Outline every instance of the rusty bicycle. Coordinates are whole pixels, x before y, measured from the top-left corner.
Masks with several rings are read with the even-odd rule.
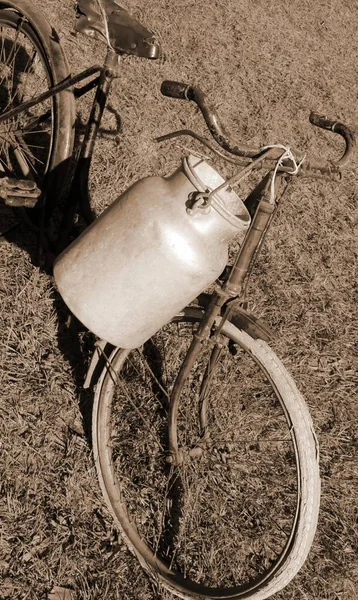
[[[40,251],[58,257],[54,268],[56,283],[68,306],[99,337],[84,386],[94,389],[92,435],[94,459],[104,499],[124,539],[151,578],[182,598],[246,598],[264,600],[287,585],[306,561],[317,526],[320,496],[318,445],[307,405],[289,373],[269,344],[273,332],[247,309],[247,282],[279,202],[292,178],[314,176],[338,179],[354,148],[354,135],[345,124],[311,113],[311,124],[339,135],[346,142],[343,156],[335,162],[276,145],[257,148],[233,142],[204,93],[189,84],[164,80],[161,92],[168,97],[196,103],[217,145],[190,130],[181,130],[158,137],[158,144],[179,136],[189,136],[236,167],[234,176],[226,180],[200,158],[187,157],[176,175],[182,196],[173,194],[182,223],[208,223],[207,219],[223,219],[235,228],[240,217],[244,226],[238,250],[227,266],[221,262],[202,280],[192,242],[176,244],[172,215],[164,235],[157,235],[153,255],[175,248],[178,261],[188,254],[198,282],[187,290],[188,302],[182,300],[178,281],[173,287],[180,306],[169,302],[163,291],[163,276],[171,283],[180,267],[147,268],[150,279],[134,292],[127,318],[121,312],[117,328],[134,327],[140,337],[118,344],[116,326],[105,336],[72,300],[80,298],[75,277],[63,283],[74,265],[83,264],[89,288],[84,294],[84,279],[77,279],[85,297],[79,304],[89,304],[93,280],[93,257],[98,248],[91,236],[107,218],[114,223],[114,209],[136,221],[134,187],[95,221],[87,189],[92,153],[113,77],[117,76],[118,55],[130,54],[149,59],[158,58],[161,49],[154,36],[113,0],[79,0],[77,28],[82,33],[99,36],[108,44],[105,62],[71,77],[57,34],[30,0],[0,0],[0,198],[37,233]],[[73,159],[75,98],[97,88],[80,152]],[[158,179],[137,184],[146,202],[141,231],[150,223],[158,233],[160,217],[150,214],[152,186],[159,184]],[[242,203],[233,188],[254,172],[263,174]],[[79,211],[89,226],[68,249],[74,218]],[[131,264],[130,279],[141,279],[133,274],[139,260],[138,255]],[[146,307],[149,287],[158,291]],[[203,253],[212,253],[211,237]],[[112,285],[126,288],[121,278]],[[158,303],[155,319],[149,310]],[[123,269],[128,259],[123,245]],[[159,185],[167,190],[169,179]],[[141,309],[134,304],[141,296]],[[74,87],[90,77],[89,83]],[[103,291],[102,279],[96,287]]]

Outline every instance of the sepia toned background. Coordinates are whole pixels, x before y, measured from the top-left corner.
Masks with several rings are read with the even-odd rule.
[[[358,115],[358,5],[348,0],[285,2],[281,0],[154,0],[125,1],[121,4],[156,33],[162,44],[163,56],[156,62],[127,58],[122,61],[119,78],[115,81],[95,153],[91,174],[91,194],[98,214],[130,184],[144,175],[171,173],[193,144],[182,139],[155,145],[154,137],[183,127],[206,133],[195,105],[160,97],[160,84],[163,79],[175,79],[197,84],[209,94],[234,138],[256,145],[281,143],[330,158],[339,157],[343,146],[336,136],[315,129],[308,121],[309,110],[324,113],[357,129]],[[0,598],[8,599],[45,600],[56,585],[72,590],[71,600],[138,600],[171,599],[170,593],[154,589],[118,536],[102,502],[92,459],[87,417],[91,399],[80,390],[93,342],[92,335],[80,331],[78,345],[65,325],[68,314],[49,277],[31,262],[34,240],[22,230],[14,242],[0,244],[0,293],[2,318],[0,324],[1,439],[0,472]],[[358,434],[358,310],[358,205],[357,160],[355,156],[341,183],[319,180],[295,181],[280,208],[251,281],[249,308],[276,330],[275,347],[306,398],[312,414],[321,452],[322,502],[318,531],[308,562],[289,587],[276,597],[282,600],[358,600]],[[73,73],[102,60],[106,49],[101,42],[73,33],[75,14],[73,0],[35,0],[59,33]],[[88,101],[79,101],[79,122],[86,121]]]

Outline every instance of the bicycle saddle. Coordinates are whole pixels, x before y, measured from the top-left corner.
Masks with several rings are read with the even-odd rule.
[[[77,12],[78,16],[75,28],[76,31],[86,34],[90,36],[103,37],[106,39],[108,45],[119,54],[128,54],[151,59],[158,58],[160,49],[159,43],[155,41],[153,33],[144,27],[114,0],[78,0],[77,5]]]

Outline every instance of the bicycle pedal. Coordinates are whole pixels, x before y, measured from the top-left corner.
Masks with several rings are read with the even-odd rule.
[[[24,207],[31,208],[35,207],[41,194],[41,191],[33,180],[23,179],[18,179],[7,177],[0,178],[0,196],[6,205],[12,207]]]

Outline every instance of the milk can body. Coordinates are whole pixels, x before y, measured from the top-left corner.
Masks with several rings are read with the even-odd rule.
[[[184,160],[186,165],[167,178],[151,177],[140,180],[121,196],[77,239],[57,259],[54,270],[55,280],[60,293],[73,314],[91,331],[112,344],[126,348],[138,347],[181,310],[220,275],[227,262],[228,241],[238,234],[244,236],[249,225],[249,215],[234,191],[221,193],[208,210],[188,211],[190,195],[197,190],[204,191],[206,183],[201,178],[208,180],[211,187],[216,187],[224,181],[215,170],[200,159],[191,156]],[[235,208],[240,213],[237,217],[225,207],[225,194],[231,210]]]

